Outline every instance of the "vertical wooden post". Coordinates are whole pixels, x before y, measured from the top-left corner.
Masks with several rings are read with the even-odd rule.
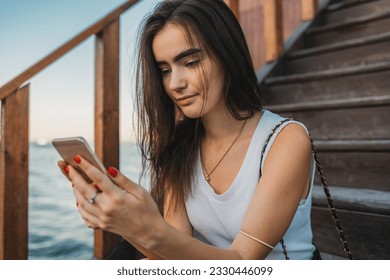
[[[239,0],[224,0],[225,2],[229,7],[235,15],[238,20],[240,20],[239,4]]]
[[[113,166],[119,168],[119,27],[119,18],[114,21],[102,31],[96,35],[95,56],[95,151],[106,167]],[[99,230],[95,230],[94,239],[94,256],[99,259],[103,259],[119,241],[120,237],[110,233]]]
[[[2,101],[1,106],[0,139],[0,259],[15,260],[28,259],[28,179],[29,123],[29,84],[19,89]]]
[[[302,21],[305,21],[312,20],[316,14],[318,6],[318,1],[316,0],[301,0],[301,17]]]
[[[268,62],[272,61],[278,58],[282,54],[283,50],[283,21],[282,4],[282,0],[264,0],[264,26],[265,48],[265,60]]]

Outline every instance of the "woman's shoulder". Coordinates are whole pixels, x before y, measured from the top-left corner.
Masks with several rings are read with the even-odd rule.
[[[287,124],[280,132],[274,141],[270,153],[270,158],[274,158],[274,157],[282,159],[284,161],[290,161],[299,164],[310,160],[312,151],[312,147],[311,140],[307,132],[305,127],[301,124],[296,122],[292,122]]]
[[[292,118],[288,118],[267,110],[263,110],[263,114],[262,119],[264,123],[264,125],[268,127],[269,130],[271,130],[280,124],[280,134],[283,130],[284,134],[293,134],[293,136],[299,136],[304,138],[308,138],[309,136],[309,132],[306,126],[301,122]]]
[[[283,123],[274,133],[274,139],[272,145],[273,150],[278,150],[280,149],[291,154],[299,153],[303,152],[306,153],[310,153],[311,149],[311,141],[308,130],[304,124],[298,121],[292,119],[288,119],[272,112],[265,110],[262,118],[264,118],[264,123],[268,128],[268,133],[272,133],[273,130],[278,124]]]
[[[300,146],[311,146],[311,143],[310,138],[308,134],[307,128],[301,123],[297,122],[294,121],[287,124],[281,131],[278,136],[279,140],[279,141],[288,142]]]

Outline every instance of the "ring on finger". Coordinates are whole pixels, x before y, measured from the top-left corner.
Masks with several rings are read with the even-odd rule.
[[[90,204],[94,204],[96,198],[98,194],[102,192],[101,190],[96,190],[96,191],[89,199],[88,197],[88,201]]]

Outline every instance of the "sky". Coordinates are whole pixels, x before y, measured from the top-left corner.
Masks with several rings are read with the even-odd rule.
[[[126,1],[121,0],[0,0],[0,87],[83,30]],[[30,81],[30,138],[32,142],[42,138],[50,140],[57,137],[82,136],[93,142],[94,126],[94,35],[76,48],[35,76]],[[136,34],[140,22],[148,12],[152,10],[159,0],[142,0],[121,16],[120,47],[120,137],[123,142],[132,141],[134,137],[132,118],[133,107],[131,94],[132,88],[131,78],[135,71],[133,59],[134,55]]]

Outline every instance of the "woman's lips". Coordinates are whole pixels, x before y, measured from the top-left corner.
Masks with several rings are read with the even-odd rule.
[[[191,95],[187,95],[181,96],[177,98],[175,98],[175,101],[180,105],[189,105],[187,104],[192,103],[193,99],[197,96],[197,94],[193,94]]]

